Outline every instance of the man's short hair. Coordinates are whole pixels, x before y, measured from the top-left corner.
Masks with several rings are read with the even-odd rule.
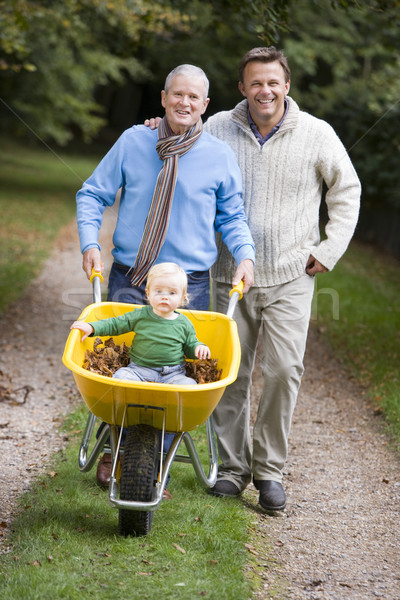
[[[167,76],[165,81],[164,88],[165,93],[168,93],[173,78],[178,75],[182,75],[188,77],[197,77],[202,79],[204,84],[204,100],[206,100],[208,96],[209,88],[209,81],[205,73],[201,68],[194,65],[188,64],[182,64],[173,69]]]
[[[244,55],[239,64],[239,81],[243,83],[244,72],[245,68],[249,62],[257,61],[267,63],[277,61],[281,64],[285,75],[285,82],[287,83],[290,79],[291,74],[287,59],[283,52],[276,49],[273,45],[268,47],[261,47],[253,48]]]

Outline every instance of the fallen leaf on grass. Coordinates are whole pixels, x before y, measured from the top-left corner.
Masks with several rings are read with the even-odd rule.
[[[147,576],[151,576],[154,574],[151,572],[139,572],[138,575]]]
[[[186,554],[186,552],[182,547],[181,548],[178,544],[174,543],[173,542],[173,546],[183,554]]]
[[[251,553],[256,556],[259,556],[259,554],[256,550],[253,545],[249,544],[246,543],[245,546],[247,550]]]

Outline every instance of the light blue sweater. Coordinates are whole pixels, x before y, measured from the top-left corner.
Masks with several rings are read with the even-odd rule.
[[[234,154],[229,145],[204,132],[193,148],[179,159],[178,175],[167,235],[157,262],[176,262],[187,272],[208,270],[218,257],[214,231],[221,232],[222,238],[237,264],[246,258],[254,261],[254,244],[247,224],[243,206],[241,174]],[[77,194],[77,210],[78,228],[82,252],[92,247],[98,247],[98,236],[105,208],[114,204],[117,192],[121,187],[121,195],[118,219],[113,238],[114,247],[112,254],[118,263],[128,266],[133,264],[139,247],[158,174],[163,164],[156,151],[158,132],[139,124],[125,131],[103,159]]]

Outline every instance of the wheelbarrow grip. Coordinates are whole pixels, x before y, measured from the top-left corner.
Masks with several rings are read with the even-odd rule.
[[[96,303],[100,303],[101,301],[101,283],[102,283],[104,279],[102,273],[92,268],[90,279],[91,284],[92,282],[93,288],[93,302]]]
[[[96,271],[93,267],[92,269],[90,279],[90,281],[93,285],[93,281],[95,277],[98,277],[100,281],[100,283],[102,283],[104,279],[102,273],[98,271]]]
[[[227,316],[232,318],[238,301],[242,299],[243,295],[244,282],[241,279],[240,283],[235,286],[230,290],[229,294],[230,298],[227,310]]]
[[[234,293],[238,293],[239,295],[238,299],[241,300],[243,296],[244,281],[242,279],[238,284],[231,289],[229,293],[230,299]]]

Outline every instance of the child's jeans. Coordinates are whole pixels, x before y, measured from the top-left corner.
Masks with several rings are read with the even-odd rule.
[[[158,367],[147,367],[139,365],[131,361],[127,367],[122,367],[114,373],[113,378],[135,381],[160,383],[178,385],[197,385],[197,382],[193,379],[186,376],[185,363],[179,365]]]

